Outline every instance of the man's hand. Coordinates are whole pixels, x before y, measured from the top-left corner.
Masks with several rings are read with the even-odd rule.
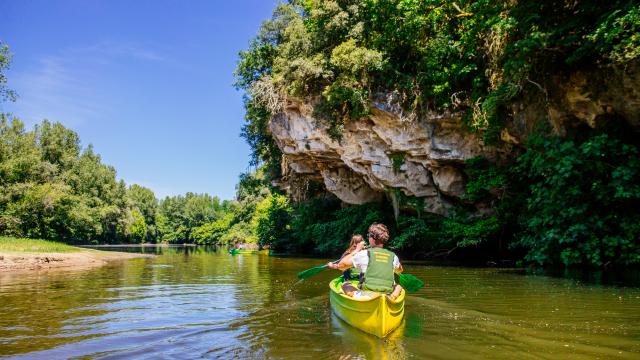
[[[397,274],[399,274],[403,272],[403,267],[401,263],[400,266],[396,269],[394,269],[394,272]]]
[[[356,248],[354,252],[357,252],[365,249],[366,247],[366,245],[364,241],[362,241],[357,244],[356,243]]]

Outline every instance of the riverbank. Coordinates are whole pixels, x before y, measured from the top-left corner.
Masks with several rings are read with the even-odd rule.
[[[105,265],[111,261],[122,260],[145,257],[154,257],[154,255],[146,254],[105,251],[81,248],[47,240],[0,237],[0,272],[4,273],[8,272],[31,271],[62,269],[70,270],[91,268]]]

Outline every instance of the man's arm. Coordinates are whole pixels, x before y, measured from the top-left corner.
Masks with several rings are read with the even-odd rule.
[[[403,272],[403,268],[401,264],[400,265],[400,266],[394,270],[396,274],[399,274]]]

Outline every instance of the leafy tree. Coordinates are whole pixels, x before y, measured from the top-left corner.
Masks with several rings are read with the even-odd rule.
[[[223,215],[223,207],[218,198],[205,194],[200,194],[188,193],[184,196],[180,195],[166,198],[160,202],[158,211],[159,213],[158,217],[159,223],[158,228],[161,240],[169,242],[193,242],[192,230],[208,223],[213,222]]]
[[[31,131],[26,131],[21,121],[9,118],[3,114],[0,118],[0,191],[0,232],[17,236],[37,237],[72,242],[87,242],[91,241],[116,242],[125,238],[128,210],[124,183],[117,181],[114,169],[101,163],[99,155],[95,154],[90,146],[82,150],[77,134],[58,123],[52,123],[45,120]]]
[[[625,141],[624,137],[615,137],[610,134],[596,131],[586,131],[580,136],[573,136],[565,140],[555,137],[535,137],[530,140],[528,151],[518,159],[517,171],[529,185],[529,193],[522,219],[524,230],[518,244],[528,249],[527,260],[541,264],[587,265],[599,267],[605,265],[627,265],[640,263],[640,215],[637,210],[640,205],[640,147],[632,142]]]
[[[127,226],[127,232],[135,242],[144,242],[147,237],[147,225],[144,217],[140,211],[136,208],[131,211],[131,222]]]
[[[133,183],[127,190],[127,197],[129,201],[129,207],[130,207],[138,211],[143,217],[147,232],[144,237],[147,240],[155,239],[157,230],[156,225],[156,219],[158,215],[158,201],[153,191],[145,187]]]
[[[244,222],[238,222],[231,226],[224,234],[220,239],[220,243],[225,244],[232,244],[241,243],[256,244],[258,243],[258,239],[256,235],[255,228],[251,224]]]
[[[11,54],[7,45],[0,41],[0,102],[9,100],[14,102],[17,96],[14,91],[6,87],[7,81],[4,71],[9,68],[11,61]]]
[[[67,171],[73,166],[79,155],[81,150],[79,136],[73,131],[66,128],[61,123],[52,123],[45,119],[41,124],[35,126],[34,133],[37,146],[41,151],[41,156],[43,160],[55,166],[58,174],[62,174],[63,172]]]
[[[289,213],[289,209],[286,196],[272,193],[257,204],[251,224],[255,227],[259,245],[271,245],[288,237],[288,225],[290,220]]]
[[[224,243],[221,239],[230,230],[233,225],[235,215],[232,211],[228,211],[224,216],[213,222],[206,223],[193,229],[192,233],[192,237],[195,242],[199,244],[209,244]]]

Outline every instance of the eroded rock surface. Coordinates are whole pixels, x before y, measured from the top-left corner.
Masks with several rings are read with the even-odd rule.
[[[480,155],[490,159],[509,157],[508,150],[484,145],[481,135],[472,132],[463,125],[461,112],[430,113],[418,118],[406,116],[399,108],[379,100],[371,106],[371,114],[367,119],[346,123],[340,142],[330,138],[325,125],[312,116],[313,110],[309,104],[290,99],[282,111],[271,119],[270,130],[284,156],[284,177],[280,183],[289,190],[288,179],[298,179],[302,176],[324,183],[326,189],[346,203],[357,204],[380,200],[392,191],[401,191],[406,195],[424,199],[425,211],[446,215],[454,203],[465,196],[464,161]],[[637,63],[622,69],[610,68],[596,70],[592,73],[576,72],[566,76],[557,76],[544,85],[533,82],[533,95],[512,105],[510,119],[500,136],[504,142],[517,145],[523,143],[541,119],[548,121],[559,135],[563,135],[568,127],[581,123],[594,127],[608,115],[623,119],[636,131],[640,130],[640,73]]]
[[[270,124],[270,131],[286,158],[286,173],[306,174],[321,179],[328,190],[346,203],[359,204],[382,199],[386,190],[399,188],[405,195],[425,198],[425,210],[443,214],[451,208],[451,199],[463,196],[465,187],[462,166],[465,160],[478,155],[493,157],[497,151],[493,148],[484,146],[480,137],[463,128],[461,113],[434,114],[425,121],[405,121],[382,105],[373,108],[371,116],[367,120],[348,123],[340,141],[332,140],[328,135],[324,126],[312,116],[312,109],[304,104],[296,101],[289,103],[285,111],[274,117]]]

